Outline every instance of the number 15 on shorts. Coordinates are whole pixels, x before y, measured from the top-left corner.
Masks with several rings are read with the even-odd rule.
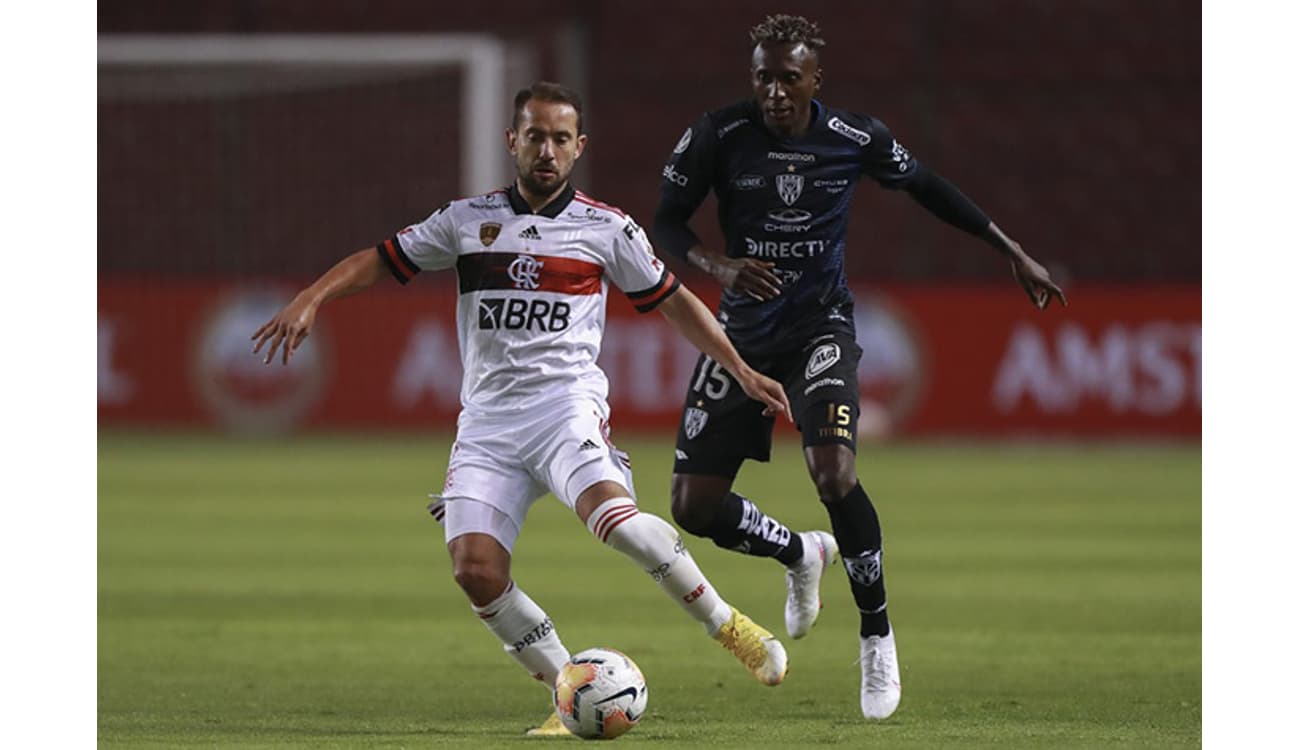
[[[826,423],[824,427],[819,428],[819,437],[832,437],[851,440],[853,437],[852,432],[849,428],[852,422],[852,412],[850,404],[839,404],[829,401],[826,405]]]

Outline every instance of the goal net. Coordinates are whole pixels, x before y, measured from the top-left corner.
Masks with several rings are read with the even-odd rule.
[[[500,187],[509,173],[501,134],[508,124],[507,58],[504,42],[484,34],[374,35],[100,35],[98,53],[98,254],[100,275],[314,276],[347,251],[378,242],[451,198]]]

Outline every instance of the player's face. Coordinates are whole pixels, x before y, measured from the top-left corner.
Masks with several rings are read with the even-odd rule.
[[[751,66],[751,82],[755,98],[767,127],[779,135],[788,136],[802,134],[810,124],[812,99],[820,85],[822,78],[816,54],[801,43],[784,43],[767,45],[756,45],[753,51]]]
[[[586,135],[578,135],[578,116],[576,110],[567,103],[541,101],[534,99],[525,104],[520,115],[517,128],[507,131],[507,142],[510,152],[515,158],[520,183],[524,190],[538,197],[550,196],[564,186],[586,143]]]

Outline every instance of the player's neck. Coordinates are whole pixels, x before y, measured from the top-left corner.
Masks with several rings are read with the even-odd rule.
[[[782,140],[792,140],[800,138],[806,134],[811,128],[813,117],[811,110],[808,116],[802,124],[794,126],[787,129],[774,126],[766,122],[764,124],[767,130],[774,136]]]
[[[569,183],[566,181],[562,183],[553,191],[545,195],[538,195],[528,190],[521,181],[517,179],[515,185],[517,191],[527,204],[532,212],[536,213],[553,201],[565,191]]]

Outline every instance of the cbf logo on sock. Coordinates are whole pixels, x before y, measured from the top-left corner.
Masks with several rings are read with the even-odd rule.
[[[844,556],[843,561],[846,571],[851,579],[864,586],[870,586],[880,578],[882,573],[882,563],[881,558],[882,550],[868,550],[855,557]]]

